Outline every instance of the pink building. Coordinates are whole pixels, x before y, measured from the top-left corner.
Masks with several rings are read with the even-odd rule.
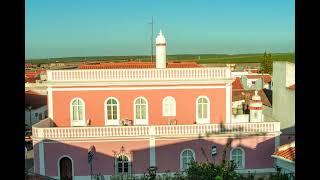
[[[33,126],[34,152],[34,167],[36,173],[60,179],[90,179],[90,168],[88,164],[88,149],[93,145],[96,150],[92,163],[93,174],[101,174],[107,179],[114,175],[121,174],[143,175],[150,166],[157,166],[157,174],[181,171],[187,168],[192,160],[199,162],[208,161],[221,162],[223,147],[229,139],[233,140],[227,154],[227,158],[236,161],[239,172],[251,172],[262,173],[274,171],[272,155],[279,143],[280,122],[258,122],[236,123],[232,120],[231,111],[233,78],[229,67],[210,68],[182,66],[175,68],[168,68],[165,52],[166,44],[161,32],[157,38],[157,60],[155,68],[123,69],[97,69],[95,64],[93,69],[86,65],[87,69],[69,70],[48,70],[48,108],[49,118],[44,120]],[[213,147],[217,147],[217,156],[212,156],[211,151]]]

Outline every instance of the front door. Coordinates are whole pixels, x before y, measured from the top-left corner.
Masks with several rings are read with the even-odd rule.
[[[72,164],[71,160],[67,157],[63,157],[60,161],[60,180],[72,180]]]

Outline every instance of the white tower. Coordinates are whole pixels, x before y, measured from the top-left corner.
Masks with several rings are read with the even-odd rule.
[[[253,95],[249,105],[250,115],[250,122],[263,122],[262,104],[261,98],[258,94],[258,92],[256,89],[254,97]]]
[[[160,32],[158,36],[156,38],[156,68],[166,68],[166,42],[164,37],[160,29]]]

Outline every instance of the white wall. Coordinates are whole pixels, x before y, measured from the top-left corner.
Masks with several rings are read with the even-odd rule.
[[[284,62],[275,61],[273,64],[273,89],[272,102],[273,110],[272,114],[274,119],[280,121],[281,123],[281,130],[292,127],[295,125],[295,90],[291,90],[287,88],[289,86],[293,84],[295,84],[295,65],[294,63]]]
[[[244,114],[240,115],[232,115],[232,121],[230,122],[237,123],[245,123],[249,122],[249,114]]]
[[[39,116],[40,112],[42,115],[42,119],[40,120],[45,119],[45,111],[47,111],[48,111],[48,108],[46,104],[45,106],[43,106],[37,109],[32,109],[31,112],[31,123],[32,125],[38,122],[39,122]],[[30,124],[30,112],[29,110],[25,110],[25,124],[31,125]],[[36,116],[36,113],[38,113],[38,116]],[[48,116],[48,112],[47,112],[47,116]]]
[[[279,159],[275,158],[276,160],[276,165],[280,167],[281,168],[281,172],[286,173],[295,173],[295,165],[294,163],[290,163],[286,161]]]

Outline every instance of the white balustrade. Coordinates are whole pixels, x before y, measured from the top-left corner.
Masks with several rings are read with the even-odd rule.
[[[203,80],[226,79],[231,78],[231,72],[229,67],[221,67],[217,68],[176,68],[154,69],[98,69],[64,70],[47,70],[48,77],[48,81],[51,82],[79,81],[104,81],[139,80],[187,80],[185,79],[194,80]]]
[[[196,135],[211,135],[219,133],[236,133],[240,132],[247,133],[267,133],[280,132],[280,123],[278,122],[247,123],[218,124],[205,124],[183,125],[168,125],[146,126],[116,126],[86,127],[50,127],[51,120],[48,118],[34,125],[32,129],[33,133],[33,138],[38,139],[56,139],[79,138],[93,138],[116,137],[123,137],[164,136],[173,136]]]

